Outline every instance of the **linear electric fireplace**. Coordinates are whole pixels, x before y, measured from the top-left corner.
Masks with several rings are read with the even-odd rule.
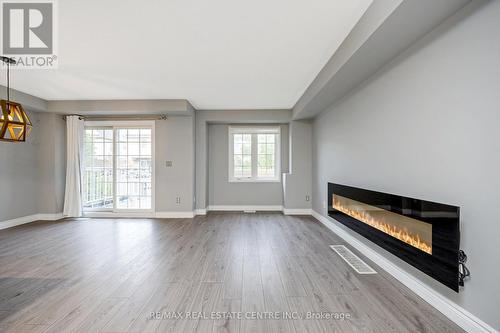
[[[459,291],[459,244],[460,240],[459,223],[460,211],[459,207],[358,188],[338,184],[328,183],[329,216],[365,237],[457,292]]]

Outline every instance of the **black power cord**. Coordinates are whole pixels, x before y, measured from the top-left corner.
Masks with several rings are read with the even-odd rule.
[[[459,250],[459,267],[458,265],[459,271],[459,284],[460,286],[464,286],[464,282],[465,278],[470,276],[470,272],[468,268],[464,265],[467,261],[467,256],[463,250]]]

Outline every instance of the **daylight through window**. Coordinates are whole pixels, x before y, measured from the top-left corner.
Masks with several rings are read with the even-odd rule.
[[[279,181],[280,163],[280,128],[265,126],[252,128],[231,126],[229,129],[229,180],[233,182],[256,181]]]

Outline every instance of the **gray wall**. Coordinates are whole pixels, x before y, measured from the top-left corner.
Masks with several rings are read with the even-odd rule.
[[[30,113],[29,115],[34,127],[26,142],[22,143],[0,142],[0,222],[7,220],[30,215],[38,213],[38,192],[39,176],[37,166],[37,150],[39,149],[40,127],[40,121],[37,113]]]
[[[25,110],[31,112],[40,112],[47,111],[48,105],[47,101],[32,95],[27,94],[12,88],[10,90],[10,97],[11,101],[15,101],[22,104]],[[0,85],[0,96],[2,99],[6,99],[6,88],[4,85]],[[14,74],[10,76],[15,76],[15,72]],[[2,72],[2,75],[6,72]],[[14,81],[15,79],[11,80]]]
[[[111,115],[116,114],[121,116],[126,115],[131,115],[136,116],[142,114],[148,115],[157,114],[175,116],[192,116],[194,110],[190,103],[186,100],[174,99],[150,99],[146,100],[55,100],[46,102],[46,110],[53,113],[66,114],[93,115]]]
[[[326,186],[329,181],[461,206],[461,248],[467,252],[472,276],[461,292],[457,294],[359,236],[361,240],[425,283],[499,330],[498,302],[500,295],[500,269],[498,265],[500,230],[498,209],[500,198],[500,132],[499,128],[500,120],[500,1],[492,1],[467,15],[465,10],[413,47],[355,92],[316,118],[314,122],[313,150],[313,209],[325,216]]]
[[[281,182],[268,182],[252,183],[228,182],[228,124],[208,124],[208,189],[209,205],[283,205],[282,187]],[[288,125],[281,125],[281,160],[282,170],[288,170]]]
[[[289,173],[285,175],[284,184],[284,207],[287,209],[311,209],[312,175],[312,124],[308,121],[292,121],[289,126],[290,138],[289,147],[290,145],[290,164]],[[305,198],[309,196],[309,201]]]
[[[2,186],[0,193],[0,222],[7,220],[39,213],[58,213],[62,212],[64,200],[66,157],[66,124],[60,115],[44,112],[30,114],[34,127],[26,143],[12,143],[0,142],[0,182]],[[190,116],[171,116],[168,120],[156,121],[155,140],[156,159],[155,164],[156,190],[155,208],[157,212],[176,211],[192,211],[194,206],[193,202],[195,181],[194,176],[194,119]],[[173,167],[166,167],[166,160],[173,161]],[[176,204],[176,196],[181,198],[180,204]]]
[[[198,111],[195,113],[196,121],[196,140],[195,144],[196,148],[196,172],[195,176],[196,184],[196,209],[206,209],[208,202],[209,192],[208,179],[208,125],[211,123],[231,123],[277,124],[288,123],[291,119],[291,110],[208,110],[206,111]]]
[[[33,124],[33,128],[26,142],[22,143],[0,142],[0,184],[2,184],[0,192],[0,222],[12,219],[40,213],[58,213],[62,212],[64,197],[65,171],[65,123],[61,117],[53,114],[30,112],[29,116]]]
[[[46,110],[47,102],[39,98],[11,89],[11,99],[22,104],[33,124],[33,128],[25,143],[0,142],[0,222],[12,219],[40,213],[39,209],[43,207],[43,212],[52,213],[61,212],[55,203],[60,199],[61,192],[58,185],[51,188],[51,192],[43,191],[39,183],[48,175],[42,167],[48,160],[42,152],[46,152],[59,136],[60,132],[46,130],[53,125],[43,112],[36,112]],[[4,86],[0,86],[0,98],[6,99]],[[41,193],[45,197],[43,203],[40,199]],[[50,177],[55,178],[55,173]]]
[[[156,179],[155,190],[155,208],[157,212],[178,211],[193,212],[194,186],[194,136],[193,117],[189,116],[172,116],[165,120],[156,121],[155,132],[155,175]],[[173,161],[172,167],[166,167],[166,161]],[[176,197],[180,197],[180,204],[176,203]]]
[[[37,165],[39,180],[39,188],[38,213],[61,213],[63,210],[65,185],[66,163],[66,123],[61,116],[51,113],[38,113],[40,121],[38,128],[40,135],[38,136]]]

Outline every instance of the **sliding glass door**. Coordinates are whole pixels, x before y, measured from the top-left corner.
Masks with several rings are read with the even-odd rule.
[[[151,209],[152,187],[152,168],[151,129],[146,129],[130,128],[128,129],[117,129],[117,142],[116,159],[117,163],[116,172],[116,209]]]
[[[83,206],[85,211],[152,211],[154,199],[154,182],[153,125],[106,126],[106,123],[100,123],[90,122],[93,124],[86,125],[84,141],[83,180]]]
[[[108,210],[114,208],[113,181],[114,177],[113,164],[113,128],[85,128],[84,145],[83,187],[83,206],[84,210]]]

